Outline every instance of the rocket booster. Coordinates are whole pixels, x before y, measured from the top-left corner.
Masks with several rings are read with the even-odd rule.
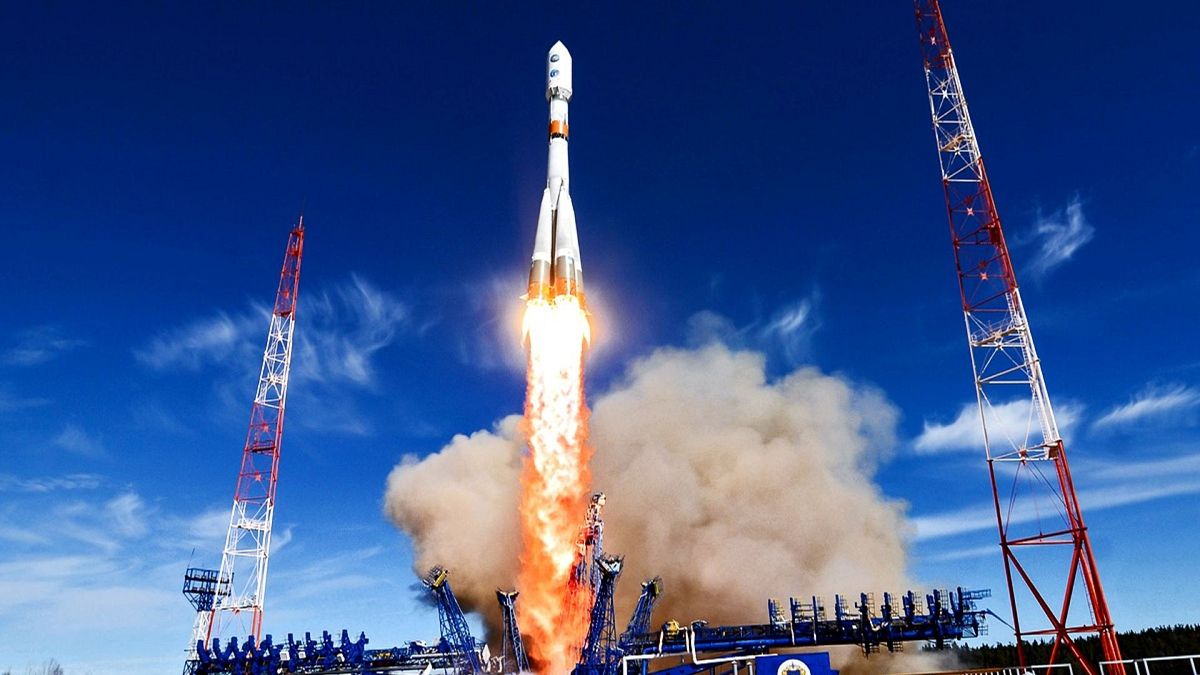
[[[583,304],[582,272],[575,214],[569,190],[568,141],[568,108],[572,93],[572,57],[561,41],[555,43],[547,55],[546,72],[546,95],[549,105],[549,141],[547,183],[541,202],[530,271],[528,289],[528,298],[548,300],[561,295],[575,296]]]

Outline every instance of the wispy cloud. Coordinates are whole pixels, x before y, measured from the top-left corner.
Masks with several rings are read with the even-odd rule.
[[[944,552],[925,556],[921,556],[922,560],[929,562],[950,562],[985,557],[997,555],[999,551],[998,543],[993,545],[979,546],[949,550]]]
[[[815,289],[809,295],[786,302],[771,313],[768,318],[756,320],[745,326],[738,326],[726,316],[707,310],[698,312],[689,317],[687,324],[687,341],[695,347],[717,342],[736,348],[753,348],[781,358],[791,368],[809,360],[812,355],[812,339],[821,326],[819,313],[820,295]]]
[[[214,506],[191,516],[180,518],[165,518],[165,527],[175,533],[172,539],[182,549],[219,550],[226,534],[231,515],[230,506]]]
[[[915,530],[915,541],[921,541],[990,529],[997,527],[993,508],[989,506],[971,506],[946,511],[935,514],[916,516],[911,520]]]
[[[4,384],[0,384],[0,412],[7,412],[39,407],[46,405],[50,402],[48,399],[36,397],[28,397],[19,395],[13,392],[10,386]]]
[[[234,318],[223,312],[190,323],[154,337],[148,345],[135,351],[135,358],[144,365],[159,370],[178,368],[196,370],[206,363],[223,361],[230,356],[243,340],[247,338],[252,324],[259,325],[265,335],[267,311],[260,307],[257,311]]]
[[[93,459],[101,459],[109,456],[103,442],[102,438],[88,433],[78,426],[73,424],[68,424],[61,432],[52,439],[52,443],[57,447],[80,456]]]
[[[63,476],[23,478],[10,474],[0,474],[0,492],[35,493],[47,493],[63,491],[95,489],[101,485],[103,481],[102,477],[96,474],[76,473]]]
[[[409,318],[408,306],[357,275],[352,275],[349,280],[329,288],[302,293],[297,312],[298,325],[293,350],[293,378],[324,382],[346,382],[362,386],[371,386],[375,379],[373,360],[377,352],[392,343]],[[239,365],[256,358],[265,342],[270,313],[265,305],[254,304],[240,313],[220,312],[157,335],[133,354],[140,363],[155,370],[166,371],[173,369],[197,370],[210,364]]]
[[[120,536],[127,538],[139,537],[147,532],[145,504],[137,494],[132,492],[126,492],[108,501],[105,505],[105,512],[115,532]]]
[[[974,401],[963,405],[953,421],[946,423],[925,421],[923,430],[913,442],[913,447],[918,454],[932,454],[961,451],[982,451],[984,442],[978,407]],[[988,413],[988,429],[994,449],[1007,449],[1011,446],[1023,445],[1028,437],[1040,443],[1040,419],[1029,399],[1019,399],[991,406]],[[1067,438],[1082,415],[1083,407],[1079,404],[1067,401],[1061,401],[1054,411],[1060,434]]]
[[[379,354],[413,326],[409,305],[359,276],[351,275],[347,281],[301,293],[298,309],[291,375],[293,385],[302,381],[303,386],[293,389],[292,400],[309,409],[299,423],[308,428],[339,435],[368,436],[375,432],[371,423],[360,414],[356,398],[364,390],[373,391],[377,387]],[[246,381],[260,361],[271,314],[265,305],[251,304],[239,312],[222,311],[161,333],[133,353],[138,362],[150,369],[167,373],[177,370],[214,372],[213,384],[223,411],[239,408],[251,393],[244,390]],[[172,416],[152,407],[141,411],[141,423],[180,431],[186,429]],[[319,406],[305,403],[316,400]]]
[[[1200,391],[1183,385],[1176,385],[1165,388],[1149,387],[1138,394],[1128,403],[1114,407],[1094,422],[1093,429],[1100,429],[1132,424],[1136,422],[1168,419],[1181,412],[1194,409],[1200,404]]]
[[[170,539],[160,528],[155,509],[147,506],[139,495],[127,490],[116,493],[98,493],[29,495],[7,502],[0,513],[0,537],[8,541],[0,550],[0,593],[6,600],[0,604],[0,623],[6,634],[30,644],[59,642],[85,635],[114,639],[134,629],[141,633],[164,632],[160,639],[168,639],[166,629],[180,616],[177,580],[182,561],[171,560],[169,565],[159,565],[164,552],[157,543]],[[4,537],[5,532],[19,527],[38,536],[19,538]]]
[[[398,333],[409,321],[410,311],[407,305],[358,276],[353,274],[350,281],[315,293],[299,308],[298,320],[307,323],[297,334],[299,357],[295,359],[296,377],[321,382],[347,382],[362,386],[372,386],[375,382],[374,356],[382,349],[393,343]]]
[[[47,325],[27,329],[17,334],[14,344],[0,355],[0,362],[6,365],[27,367],[43,364],[66,352],[73,350],[86,344],[85,340],[67,337],[59,326]]]
[[[284,589],[280,596],[288,605],[316,598],[326,598],[339,592],[377,585],[379,580],[364,573],[364,563],[380,555],[384,550],[380,545],[365,548],[353,549],[322,558],[316,559],[301,567],[282,572],[275,579],[279,587]]]
[[[808,359],[811,354],[812,338],[821,325],[816,310],[820,296],[814,291],[811,295],[788,303],[778,309],[760,330],[760,334],[765,341],[777,345],[789,365],[798,365]]]
[[[135,492],[125,491],[111,497],[86,493],[66,495],[55,484],[63,479],[46,478],[42,479],[19,479],[15,484],[25,489],[20,500],[8,500],[0,514],[0,538],[21,545],[45,545],[65,547],[75,553],[110,555],[120,549],[127,542],[141,538],[148,532],[156,513]],[[91,479],[77,479],[78,483],[90,487]],[[41,490],[55,485],[53,492]],[[56,498],[47,504],[47,498]]]
[[[1027,268],[1035,278],[1043,278],[1056,268],[1071,259],[1077,250],[1092,240],[1095,234],[1095,229],[1087,220],[1083,212],[1083,203],[1077,194],[1064,208],[1049,214],[1038,213],[1029,242],[1036,244],[1037,250],[1033,259]]]
[[[8,525],[0,523],[0,540],[9,542],[10,544],[31,545],[42,544],[48,541],[46,537],[39,533],[31,531],[27,528],[18,526]]]
[[[0,493],[0,609],[0,628],[12,643],[25,645],[27,653],[52,654],[63,660],[68,672],[165,672],[158,665],[106,666],[89,646],[57,652],[45,651],[80,642],[80,635],[99,644],[115,644],[133,634],[148,645],[179,645],[186,638],[188,609],[178,590],[182,573],[190,563],[214,564],[218,561],[230,513],[228,505],[191,513],[173,513],[128,487],[112,491],[109,479],[94,490],[40,492],[56,479],[16,478],[0,473],[1,483],[30,491],[17,494]],[[388,585],[390,577],[380,577],[382,547],[356,550],[335,546],[323,552],[281,556],[272,571],[274,623],[303,626],[314,617],[313,608],[346,601],[345,590]],[[292,529],[276,522],[272,553],[297,546]],[[21,655],[8,650],[0,655],[0,668],[23,665],[10,660]],[[72,476],[79,484],[91,484],[91,478]],[[193,562],[191,546],[198,547]]]
[[[1099,463],[1091,473],[1096,479],[1116,481],[1125,481],[1137,479],[1157,479],[1181,476],[1200,476],[1200,451],[1193,454],[1133,462],[1111,462]]]
[[[270,555],[273,556],[285,547],[293,540],[294,532],[294,527],[287,527],[279,531],[272,533],[270,545]]]
[[[1200,453],[1180,457],[1107,465],[1094,470],[1076,471],[1076,485],[1086,482],[1094,485],[1080,491],[1079,498],[1084,509],[1089,512],[1121,507],[1182,495],[1200,494]],[[977,505],[914,518],[917,541],[929,540],[996,528],[995,512],[991,505]],[[1039,511],[1035,502],[1026,501],[1007,519],[1010,524],[1032,523],[1048,515]]]

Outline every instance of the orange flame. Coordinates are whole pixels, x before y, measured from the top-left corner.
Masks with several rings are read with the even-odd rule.
[[[541,675],[566,675],[574,666],[579,645],[587,629],[588,615],[573,608],[569,582],[575,557],[580,518],[585,511],[590,477],[587,467],[591,452],[587,444],[587,412],[583,390],[583,355],[591,336],[587,316],[575,296],[559,296],[550,301],[531,299],[527,304],[523,320],[523,333],[528,345],[527,393],[524,420],[530,448],[524,460],[520,506],[523,547],[518,581],[521,592],[520,623],[529,638],[529,655]]]

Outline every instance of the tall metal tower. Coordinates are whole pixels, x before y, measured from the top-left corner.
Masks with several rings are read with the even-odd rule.
[[[476,642],[471,633],[464,614],[448,581],[449,572],[443,567],[435,565],[421,581],[432,593],[438,606],[442,640],[454,654],[455,672],[464,675],[478,675],[483,673],[485,659],[476,648]]]
[[[662,595],[663,585],[661,577],[656,577],[642,583],[642,591],[639,597],[626,629],[620,636],[620,641],[623,643],[633,639],[649,630],[653,609]]]
[[[569,583],[576,594],[586,588],[588,593],[594,595],[599,585],[601,574],[599,566],[603,553],[603,535],[604,527],[602,511],[606,501],[606,493],[598,492],[593,494],[590,500],[584,524],[578,535],[576,543],[576,558]]]
[[[515,602],[519,593],[515,591],[505,591],[497,589],[496,593],[502,612],[503,625],[502,648],[502,669],[504,673],[524,673],[530,671],[530,666],[516,617]]]
[[[289,235],[279,284],[270,320],[268,335],[237,482],[220,570],[215,580],[220,590],[214,594],[209,611],[199,611],[189,651],[195,649],[197,641],[209,642],[214,637],[253,635],[260,638],[287,389],[295,324],[295,314],[304,238],[303,216]]]
[[[1087,675],[1098,675],[1097,666],[1082,654],[1074,639],[1078,634],[1098,634],[1106,662],[1122,658],[1098,570],[1021,297],[941,12],[938,0],[914,0],[934,131],[960,283],[960,289],[996,515],[1021,666],[1026,666],[1022,638],[1047,635],[1053,638],[1052,663],[1064,648],[1079,661]],[[1037,607],[1035,627],[1022,626],[1018,605],[1029,602]],[[1090,607],[1090,614],[1075,601],[1082,593]],[[1120,664],[1113,664],[1107,675],[1122,675]]]
[[[593,494],[590,500],[584,522],[577,535],[575,556],[568,582],[568,600],[564,619],[567,625],[577,626],[588,621],[591,614],[602,575],[601,564],[604,555],[603,542],[604,523],[602,513],[606,500],[606,493],[598,492]],[[572,649],[577,654],[582,649],[586,635],[579,635]]]
[[[623,566],[623,556],[603,554],[597,564],[600,574],[600,579],[591,613],[589,628],[581,650],[578,664],[573,671],[574,675],[596,675],[612,671],[614,662],[620,659],[615,632],[614,596],[616,583]]]

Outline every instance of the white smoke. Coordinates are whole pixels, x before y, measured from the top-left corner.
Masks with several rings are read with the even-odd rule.
[[[644,579],[661,574],[666,589],[653,618],[656,626],[667,620],[754,623],[767,621],[767,597],[825,595],[831,608],[834,592],[902,590],[906,587],[906,541],[910,531],[901,502],[886,498],[872,480],[877,463],[894,446],[897,411],[878,390],[805,366],[778,380],[767,378],[764,355],[713,344],[695,350],[663,349],[633,363],[621,381],[593,400],[593,489],[607,492],[605,549],[626,556],[617,600],[618,629],[623,629]],[[413,539],[419,570],[439,563],[450,567],[455,590],[464,607],[482,612],[493,631],[500,620],[494,590],[514,585],[519,545],[517,494],[522,440],[516,414],[499,422],[493,430],[455,437],[442,451],[419,460],[408,456],[389,475],[385,507],[392,520]]]

